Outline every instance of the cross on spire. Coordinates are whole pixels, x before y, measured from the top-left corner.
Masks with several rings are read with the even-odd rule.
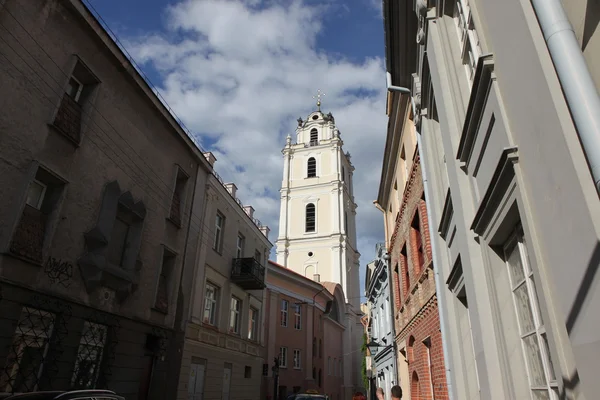
[[[317,103],[318,111],[322,111],[320,110],[321,102],[321,97],[326,95],[324,94],[326,93],[322,93],[320,89],[317,90],[317,95],[312,98],[317,100]]]

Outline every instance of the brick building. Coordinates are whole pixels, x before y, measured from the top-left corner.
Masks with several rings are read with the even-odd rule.
[[[384,214],[386,243],[390,258],[389,263],[392,276],[393,310],[399,381],[406,399],[448,399],[441,332],[437,304],[436,290],[427,212],[412,113],[409,101],[398,93],[393,93],[388,98],[389,125],[378,198],[375,204]]]

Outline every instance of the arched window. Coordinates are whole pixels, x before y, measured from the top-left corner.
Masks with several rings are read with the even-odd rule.
[[[316,177],[316,160],[314,157],[310,157],[308,160],[307,167],[307,178]]]
[[[306,212],[305,231],[308,232],[315,232],[316,226],[316,209],[314,204],[313,203],[309,203],[306,207]]]
[[[313,146],[317,145],[318,143],[318,132],[316,128],[313,128],[310,132],[310,145]]]

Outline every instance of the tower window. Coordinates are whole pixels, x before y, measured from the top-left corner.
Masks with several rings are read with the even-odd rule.
[[[316,212],[315,205],[311,203],[306,206],[306,214],[305,231],[308,232],[315,232],[316,222]]]
[[[310,145],[313,146],[318,144],[318,132],[316,128],[313,128],[310,132]]]
[[[307,178],[316,177],[316,160],[314,157],[310,157],[308,160],[307,167]]]

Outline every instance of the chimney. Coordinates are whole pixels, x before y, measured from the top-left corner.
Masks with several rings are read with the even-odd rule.
[[[318,283],[320,282],[320,274],[314,274],[313,276],[313,280]]]
[[[233,183],[227,183],[223,185],[225,186],[225,187],[229,192],[232,196],[234,198],[236,198],[237,186]]]
[[[248,205],[243,207],[244,210],[250,218],[253,218],[253,214],[255,210],[254,209],[252,206]]]
[[[268,240],[269,231],[270,233],[270,228],[267,226],[263,226],[259,228],[260,230],[264,235]]]
[[[212,152],[205,152],[203,154],[207,160],[210,165],[213,166],[216,161],[216,158]]]

